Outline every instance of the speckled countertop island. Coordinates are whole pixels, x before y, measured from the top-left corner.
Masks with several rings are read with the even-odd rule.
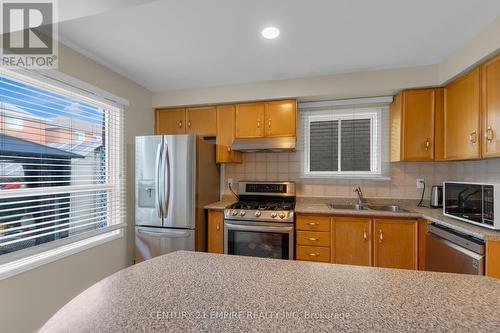
[[[242,332],[252,331],[291,332],[347,331],[410,331],[497,332],[500,325],[500,280],[478,276],[303,262],[201,253],[180,251],[152,259],[118,272],[89,288],[70,302],[51,318],[40,331],[44,333],[71,332]]]

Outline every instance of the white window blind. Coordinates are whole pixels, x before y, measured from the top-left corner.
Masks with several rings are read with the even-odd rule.
[[[349,105],[345,102],[339,103],[335,101],[327,102],[310,102],[299,104],[300,112],[300,119],[303,163],[302,172],[303,177],[317,177],[321,178],[330,177],[365,178],[388,178],[384,176],[388,150],[388,114],[387,101],[370,100],[367,104]]]
[[[32,253],[36,248],[46,248],[49,243],[56,245],[79,240],[122,227],[125,215],[124,192],[122,110],[115,105],[104,103],[98,99],[92,99],[86,94],[75,93],[75,89],[66,89],[10,71],[1,71],[0,76],[0,263],[26,252]]]

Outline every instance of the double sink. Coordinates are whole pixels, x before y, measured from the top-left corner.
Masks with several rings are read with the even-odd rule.
[[[398,205],[383,205],[357,204],[338,204],[333,202],[326,205],[331,209],[348,210],[366,211],[369,210],[377,211],[394,212],[408,212],[408,210],[402,208]]]

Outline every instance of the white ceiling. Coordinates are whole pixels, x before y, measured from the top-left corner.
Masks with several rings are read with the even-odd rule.
[[[153,91],[160,91],[322,75],[371,69],[390,68],[438,63],[457,49],[500,15],[500,0],[297,0],[160,0],[113,10],[100,14],[76,19],[60,23],[59,30],[63,42]],[[281,34],[277,40],[264,40],[260,34],[261,28],[272,24],[280,28]]]

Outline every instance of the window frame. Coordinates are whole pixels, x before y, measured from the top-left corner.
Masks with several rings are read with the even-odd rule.
[[[119,198],[119,207],[125,211],[126,203],[126,197],[121,193],[126,193],[124,180],[125,164],[125,151],[123,147],[124,120],[123,108],[129,105],[128,101],[63,73],[53,70],[46,71],[42,74],[35,71],[30,71],[22,69],[13,70],[1,69],[0,74],[14,80],[30,84],[53,93],[60,93],[65,96],[71,96],[94,105],[103,105],[109,110],[113,110],[105,113],[106,120],[105,151],[106,156],[110,156],[120,150],[119,156],[113,163],[110,158],[106,158],[106,184],[82,185],[70,185],[71,188],[52,188],[48,187],[42,188],[47,193],[63,192],[68,193],[77,192],[81,190],[113,190]],[[110,206],[106,211],[109,221],[106,227],[67,237],[23,249],[2,255],[0,259],[0,280],[4,279],[79,252],[123,237],[126,225],[126,214],[119,216],[112,216],[116,208]],[[5,190],[3,197],[21,197],[42,190],[23,189]],[[110,147],[111,137],[110,131],[114,131],[113,136],[118,137],[119,147]],[[110,121],[110,112],[120,113],[111,117],[118,117],[119,121]],[[110,178],[116,180],[110,182]]]
[[[367,108],[346,109],[319,111],[304,111],[308,114],[304,118],[303,130],[304,138],[304,147],[302,177],[305,178],[355,178],[359,179],[368,178],[382,178],[382,108],[378,107],[365,107]],[[341,171],[341,137],[342,133],[341,124],[342,120],[356,120],[358,119],[370,119],[370,129],[371,133],[370,138],[370,167],[371,171]],[[338,166],[338,171],[310,171],[310,122],[333,121],[339,120],[338,133],[338,156],[337,160]]]

